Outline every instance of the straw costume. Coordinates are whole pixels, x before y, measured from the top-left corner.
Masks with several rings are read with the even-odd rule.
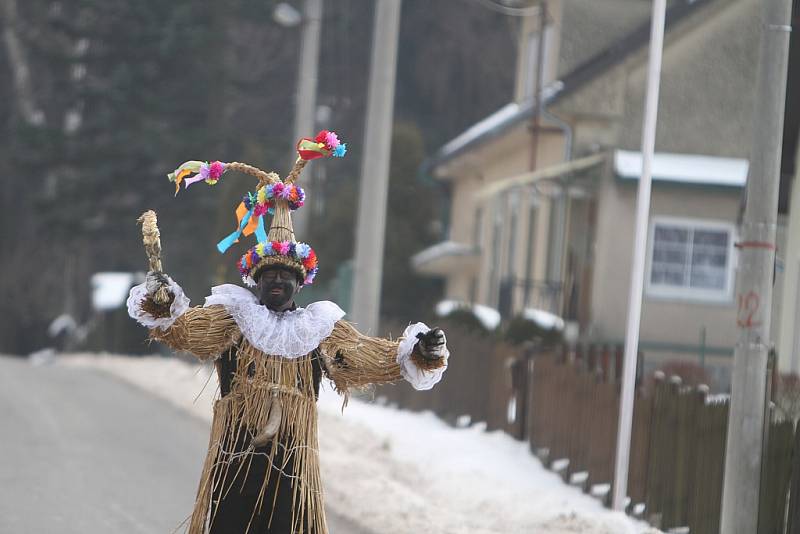
[[[215,403],[209,447],[189,525],[188,533],[327,534],[318,453],[316,401],[322,376],[329,378],[347,401],[349,389],[406,379],[417,389],[429,389],[441,379],[448,357],[443,332],[418,323],[409,326],[399,341],[364,336],[342,318],[345,314],[334,302],[316,302],[303,309],[290,303],[277,311],[262,302],[281,292],[276,287],[261,293],[261,300],[244,287],[228,284],[214,287],[202,307],[191,307],[180,286],[161,272],[160,262],[151,261],[160,248],[154,214],[142,225],[151,266],[146,283],[132,288],[128,303],[129,315],[150,329],[150,337],[178,350],[190,352],[202,360],[214,360],[219,379],[221,396]],[[299,158],[286,179],[242,163],[186,162],[169,177],[178,187],[201,181],[214,185],[226,171],[239,171],[258,178],[256,193],[246,195],[236,211],[239,223],[236,231],[217,244],[222,253],[243,235],[255,234],[257,242],[237,263],[245,284],[259,287],[283,281],[287,270],[298,277],[287,284],[311,284],[318,271],[316,253],[306,244],[295,240],[290,213],[304,204],[304,191],[295,183],[307,161],[320,157],[344,155],[346,148],[333,132],[322,131],[315,139],[302,139],[298,145]],[[264,219],[273,216],[267,232]]]

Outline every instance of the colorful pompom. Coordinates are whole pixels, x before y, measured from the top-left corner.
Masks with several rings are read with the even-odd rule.
[[[290,211],[294,211],[304,205],[305,193],[301,187],[295,184],[286,184],[279,182],[280,183],[271,184],[258,190],[257,197],[257,205],[263,205],[263,209],[259,209],[253,214],[274,213],[274,199],[282,199],[287,200]]]
[[[297,145],[297,150],[302,160],[310,160],[328,156],[343,157],[346,153],[346,148],[335,132],[326,130],[321,130],[314,139],[306,138],[301,139]]]
[[[253,209],[253,216],[256,217],[262,216],[266,214],[271,206],[268,202],[266,203],[257,203]]]
[[[182,181],[187,189],[189,185],[200,181],[204,181],[210,185],[216,184],[227,169],[226,164],[219,161],[215,161],[211,163],[193,160],[182,163],[174,172],[168,174],[168,179],[176,184],[176,196]],[[196,176],[190,177],[191,174]]]
[[[297,263],[298,267],[302,266],[306,273],[304,284],[312,283],[318,271],[318,261],[314,252],[308,244],[286,241],[270,241],[272,242],[259,243],[247,251],[239,263],[239,270],[243,280],[248,285],[253,285],[252,273],[261,263],[264,258],[277,255],[292,259]]]
[[[317,135],[314,140],[318,143],[325,143],[328,135],[330,132],[327,130],[321,130]]]
[[[325,137],[325,141],[326,146],[329,150],[333,150],[339,146],[340,142],[336,133],[334,132],[328,132]]]
[[[225,171],[226,165],[219,161],[213,161],[209,166],[209,177],[211,180],[218,181],[219,179]]]

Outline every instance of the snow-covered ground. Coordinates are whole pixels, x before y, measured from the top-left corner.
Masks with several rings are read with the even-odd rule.
[[[564,484],[529,453],[526,446],[499,432],[486,433],[480,425],[462,429],[451,428],[429,413],[412,413],[352,399],[343,413],[341,399],[327,385],[319,399],[320,455],[327,502],[334,510],[377,534],[406,534],[412,532],[442,534],[559,533],[614,534],[654,533],[659,532],[620,513],[607,510],[599,502]],[[213,367],[190,364],[176,359],[158,357],[132,358],[119,356],[82,354],[58,358],[64,364],[99,368],[149,391],[206,420],[210,420],[212,402],[218,392]]]

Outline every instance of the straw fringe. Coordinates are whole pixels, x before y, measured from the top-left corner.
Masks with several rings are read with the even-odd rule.
[[[149,330],[151,339],[164,343],[175,350],[190,352],[202,360],[206,360],[217,357],[241,339],[242,335],[234,320],[222,305],[218,305],[206,307],[193,307],[188,310],[175,321],[170,328],[164,330],[157,328]]]
[[[389,383],[399,381],[402,377],[397,358],[399,342],[381,338],[375,338],[363,335],[348,321],[338,321],[331,335],[322,342],[320,346],[330,378],[334,381],[337,391],[344,394],[351,388],[358,388],[371,384]]]
[[[307,276],[307,269],[299,262],[290,257],[275,255],[273,256],[267,256],[261,260],[253,271],[253,278],[257,279],[261,270],[270,265],[282,265],[290,268],[294,270],[304,278]]]
[[[244,451],[237,451],[233,444],[248,442],[268,422],[271,392],[276,389],[283,415],[276,438],[272,440],[267,453],[270,467],[263,481],[251,521],[265,506],[269,506],[271,521],[279,484],[290,483],[292,490],[292,534],[327,534],[319,465],[316,405],[312,356],[291,360],[265,355],[245,341],[239,349],[237,369],[233,382],[231,393],[216,402],[208,455],[205,462],[188,534],[204,534],[214,520],[213,497],[236,491],[237,475],[242,470],[248,478],[254,454],[263,454],[251,448]],[[236,472],[231,471],[235,459],[243,459]],[[283,462],[276,462],[276,455],[280,447]],[[293,473],[284,472],[290,461],[293,466]]]
[[[363,387],[370,384],[383,384],[396,382],[402,379],[401,368],[397,361],[398,349],[402,337],[394,340],[364,336],[350,322],[338,320],[331,335],[322,342],[320,346],[329,376],[334,382],[337,392],[347,395],[349,389]],[[445,365],[445,359],[430,360],[421,355],[416,346],[410,357],[416,366],[424,370],[433,370]]]
[[[264,510],[271,522],[280,485],[290,483],[292,497],[291,534],[327,534],[319,461],[314,363],[315,353],[293,360],[265,354],[244,339],[239,343],[236,369],[229,394],[215,402],[209,446],[196,496],[196,500],[187,534],[206,534],[215,518],[215,500],[239,490],[241,477],[264,476],[246,534],[251,531],[253,519]],[[334,382],[337,391],[344,394],[346,404],[350,388],[399,381],[402,377],[397,358],[399,342],[362,335],[348,322],[338,321],[329,337],[321,343],[318,351],[324,371]],[[237,325],[221,305],[202,308],[191,308],[166,331],[153,329],[151,336],[177,349],[191,352],[202,358],[214,357],[233,347],[242,337]],[[282,416],[276,437],[263,449],[247,448],[253,438],[269,421],[271,408],[280,403]],[[269,467],[265,475],[251,470],[254,455],[267,455]],[[291,463],[292,473],[285,472]],[[278,393],[270,403],[273,391]]]

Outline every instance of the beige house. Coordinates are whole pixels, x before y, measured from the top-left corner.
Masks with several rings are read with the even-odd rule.
[[[428,173],[449,187],[451,202],[448,239],[411,258],[418,272],[446,279],[446,298],[497,308],[505,318],[533,309],[548,311],[576,324],[582,339],[618,343],[624,338],[633,237],[636,190],[641,167],[640,137],[647,62],[650,3],[637,0],[550,0],[544,39],[539,38],[538,16],[523,20],[519,33],[519,62],[515,100],[447,143],[427,164]],[[688,359],[707,367],[723,388],[727,385],[727,367],[737,337],[735,291],[737,222],[747,175],[758,46],[758,0],[678,0],[670,2],[663,65],[640,346],[650,367],[670,359]],[[537,73],[542,71],[541,114],[537,105]],[[537,69],[538,47],[544,41],[542,69]]]

